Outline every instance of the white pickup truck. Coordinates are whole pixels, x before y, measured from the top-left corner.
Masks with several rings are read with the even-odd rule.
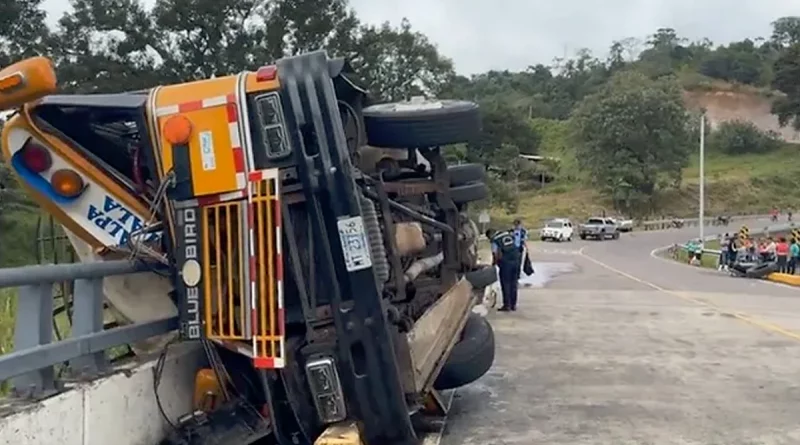
[[[618,239],[620,235],[619,231],[614,220],[610,218],[595,217],[587,218],[587,222],[579,226],[579,235],[582,240],[589,238],[594,238],[602,241],[608,238],[614,239]]]
[[[613,217],[609,218],[616,224],[618,232],[631,232],[633,229],[633,220],[621,217]]]

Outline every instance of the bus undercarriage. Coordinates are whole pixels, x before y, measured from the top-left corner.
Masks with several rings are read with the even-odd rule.
[[[357,86],[347,64],[319,52],[283,59],[260,71],[133,93],[87,96],[48,95],[24,105],[3,131],[4,155],[34,199],[64,225],[84,262],[125,256],[160,261],[162,270],[141,276],[139,283],[159,281],[162,310],[136,311],[143,300],[120,284],[108,297],[130,322],[176,310],[181,321],[180,339],[202,342],[210,364],[197,375],[194,413],[189,413],[167,443],[254,443],[260,439],[282,444],[323,443],[331,429],[353,425],[364,444],[415,444],[425,405],[436,390],[455,388],[476,380],[488,370],[494,358],[494,340],[490,325],[471,311],[485,287],[496,280],[494,268],[479,266],[477,253],[478,229],[468,216],[468,206],[487,197],[483,165],[447,166],[440,147],[472,140],[481,126],[477,106],[469,102],[420,100],[368,106],[365,92]],[[82,187],[62,188],[63,170],[73,170]],[[28,73],[24,67],[0,72]]]

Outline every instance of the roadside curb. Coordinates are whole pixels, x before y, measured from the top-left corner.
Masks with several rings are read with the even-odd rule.
[[[763,278],[767,280],[778,283],[795,287],[800,287],[800,276],[781,273],[772,273]]]

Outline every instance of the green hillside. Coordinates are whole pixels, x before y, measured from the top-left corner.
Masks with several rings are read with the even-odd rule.
[[[485,142],[470,145],[459,159],[502,167],[493,174],[491,212],[497,224],[506,224],[519,215],[532,226],[549,217],[566,216],[578,219],[603,211],[644,219],[671,216],[689,217],[697,215],[699,196],[699,167],[700,115],[706,114],[706,210],[708,214],[763,213],[774,206],[784,209],[800,208],[800,192],[796,186],[800,165],[793,164],[800,149],[800,87],[800,17],[776,19],[771,37],[716,45],[706,40],[689,42],[671,29],[658,29],[637,52],[631,50],[633,38],[612,43],[608,57],[600,60],[586,51],[553,67],[533,66],[523,72],[491,72],[467,79],[460,86],[461,95],[478,99],[487,114],[484,122]],[[541,162],[509,162],[510,153],[544,156]]]
[[[733,156],[713,152],[707,154],[705,166],[706,176],[706,195],[705,210],[708,215],[723,214],[766,213],[774,204],[783,209],[800,209],[800,190],[797,186],[800,175],[800,162],[793,163],[800,153],[800,146],[786,144],[779,149],[767,154],[752,154]],[[592,187],[575,181],[557,181],[537,189],[523,191],[520,195],[518,211],[509,213],[503,207],[494,207],[491,212],[492,220],[500,224],[510,224],[515,216],[519,216],[532,225],[548,218],[566,216],[579,220],[605,210],[609,213],[614,212],[612,203]],[[659,197],[660,213],[651,217],[668,216],[696,217],[699,203],[699,157],[695,156],[683,171],[684,184],[679,188],[668,192]]]

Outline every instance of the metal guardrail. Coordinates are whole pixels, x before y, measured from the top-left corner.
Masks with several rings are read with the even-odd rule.
[[[641,221],[635,224],[636,227],[640,227],[644,230],[661,230],[673,228],[677,228],[674,223],[677,220],[682,221],[682,227],[692,227],[699,226],[700,218],[670,218],[668,219]],[[769,218],[770,215],[766,214],[756,214],[752,215],[737,215],[729,217],[729,222],[754,219]],[[717,216],[704,218],[706,226],[717,226]]]
[[[769,233],[790,231],[798,226],[794,222],[790,223],[777,224],[770,226],[765,227],[759,231],[755,232],[764,235]],[[716,249],[708,249],[704,248],[702,251],[703,254],[707,254],[717,256],[721,255],[721,251]],[[705,241],[709,241],[717,239],[719,237],[716,235],[710,235],[706,237]],[[687,250],[687,244],[675,244],[674,246],[682,249]]]
[[[151,270],[155,266],[146,263],[121,260],[104,262],[30,266],[0,269],[0,288],[18,287],[13,352],[0,356],[0,383],[10,379],[15,396],[21,397],[38,397],[58,391],[60,384],[55,372],[56,365],[67,363],[70,370],[85,379],[108,370],[110,366],[104,352],[111,348],[140,341],[175,330],[178,326],[177,317],[105,329],[103,321],[104,300],[102,278]],[[53,343],[53,285],[65,281],[74,281],[72,330],[70,338]]]

